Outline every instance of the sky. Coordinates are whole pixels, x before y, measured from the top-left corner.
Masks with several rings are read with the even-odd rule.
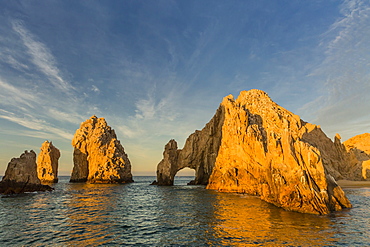
[[[171,139],[176,139],[180,148],[184,145],[186,138],[197,129],[201,129],[212,117],[224,97],[230,94],[238,96],[240,91],[257,88],[266,91],[276,103],[300,116],[303,120],[319,125],[331,139],[338,132],[344,141],[352,136],[370,131],[370,1],[356,0],[341,1],[337,0],[221,0],[163,0],[153,1],[133,0],[109,1],[47,0],[0,1],[0,175],[4,174],[7,165],[12,157],[18,157],[23,151],[32,149],[38,153],[43,142],[49,139],[61,152],[59,175],[70,175],[73,164],[71,140],[80,123],[94,115],[104,118],[115,131],[131,161],[133,176],[154,175],[165,145]]]

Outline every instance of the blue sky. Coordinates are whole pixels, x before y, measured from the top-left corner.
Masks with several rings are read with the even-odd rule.
[[[170,139],[175,138],[181,148],[189,133],[202,128],[211,119],[223,97],[230,94],[237,96],[241,90],[256,88],[266,91],[274,101],[308,121],[320,125],[330,138],[339,132],[343,141],[355,135],[370,131],[370,2],[359,0],[340,1],[328,0],[299,0],[280,1],[270,0],[220,1],[216,0],[180,1],[67,1],[15,1],[0,1],[0,158],[0,174],[4,173],[8,162],[13,157],[18,157],[24,150],[34,149],[37,153],[44,140],[52,141],[61,151],[60,174],[69,176],[72,168],[72,151],[71,140],[80,123],[93,115],[106,118],[108,123],[116,132],[132,163],[133,175],[155,175],[156,164],[161,160],[164,146]]]

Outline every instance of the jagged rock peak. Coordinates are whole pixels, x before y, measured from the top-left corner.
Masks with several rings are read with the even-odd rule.
[[[42,145],[40,149],[40,153],[37,160],[37,170],[38,176],[41,182],[46,184],[49,183],[57,183],[58,181],[58,161],[60,157],[60,151],[51,143],[53,142],[45,141]]]
[[[251,90],[249,91],[242,91],[236,100],[232,100],[230,96],[223,100],[222,104],[225,114],[222,129],[222,139],[212,174],[207,188],[228,192],[246,193],[260,196],[264,200],[289,210],[308,213],[324,214],[352,206],[339,186],[325,168],[325,164],[331,164],[331,159],[325,159],[331,149],[335,149],[334,144],[325,135],[318,126],[302,121],[299,116],[294,114],[273,102],[267,94],[260,90]],[[319,150],[317,140],[329,140],[332,145]]]
[[[17,193],[27,192],[40,191],[52,190],[52,188],[46,185],[42,185],[37,175],[36,154],[32,149],[30,152],[26,151],[18,158],[12,158],[8,165],[4,176],[0,184],[0,193],[10,194]]]
[[[208,189],[213,189],[224,192],[230,192],[245,193],[255,195],[266,201],[289,210],[307,213],[326,214],[332,211],[352,207],[342,190],[328,171],[327,167],[331,167],[333,171],[345,160],[343,152],[323,133],[319,126],[304,122],[299,116],[294,114],[273,102],[267,94],[260,90],[253,89],[249,91],[242,91],[236,99],[231,95],[225,97],[213,118],[201,131],[197,131],[189,136],[183,149],[174,151],[169,147],[174,145],[170,143],[166,145],[163,159],[157,166],[157,179],[165,177],[169,181],[180,168],[185,167],[196,169],[206,164],[206,169],[200,169],[210,175],[205,183]]]
[[[131,171],[131,164],[119,140],[118,141],[114,130],[109,126],[104,118],[97,118],[95,115],[81,124],[80,127],[76,132],[72,141],[72,145],[74,148],[73,161],[74,159],[74,165],[70,182],[108,183],[124,183],[133,182]]]

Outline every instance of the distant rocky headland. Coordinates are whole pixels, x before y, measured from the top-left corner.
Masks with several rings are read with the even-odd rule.
[[[237,99],[230,95],[224,98],[214,116],[201,131],[197,131],[190,135],[182,149],[178,149],[176,141],[172,139],[166,144],[162,159],[157,167],[157,180],[152,184],[163,185],[173,185],[175,174],[186,166],[195,170],[195,180],[190,184],[206,184],[208,189],[212,189],[223,192],[245,193],[258,196],[263,200],[288,210],[306,213],[322,214],[353,207],[335,179],[365,180],[370,178],[368,172],[369,149],[365,149],[363,145],[352,141],[341,143],[339,134],[332,142],[318,126],[305,122],[299,117],[273,102],[265,92],[256,89],[248,91],[242,91]]]

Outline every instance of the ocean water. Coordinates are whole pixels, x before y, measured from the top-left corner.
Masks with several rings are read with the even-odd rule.
[[[186,185],[193,177],[177,177],[174,186],[168,187],[149,186],[156,177],[134,177],[135,183],[123,185],[85,184],[68,183],[70,177],[61,177],[59,183],[54,185],[55,191],[4,197],[0,198],[0,246],[166,246],[370,246],[370,188],[345,188],[345,191],[355,208],[325,216],[321,216],[289,212],[264,202],[253,196],[228,193],[220,193],[206,189],[202,186],[190,186]]]

